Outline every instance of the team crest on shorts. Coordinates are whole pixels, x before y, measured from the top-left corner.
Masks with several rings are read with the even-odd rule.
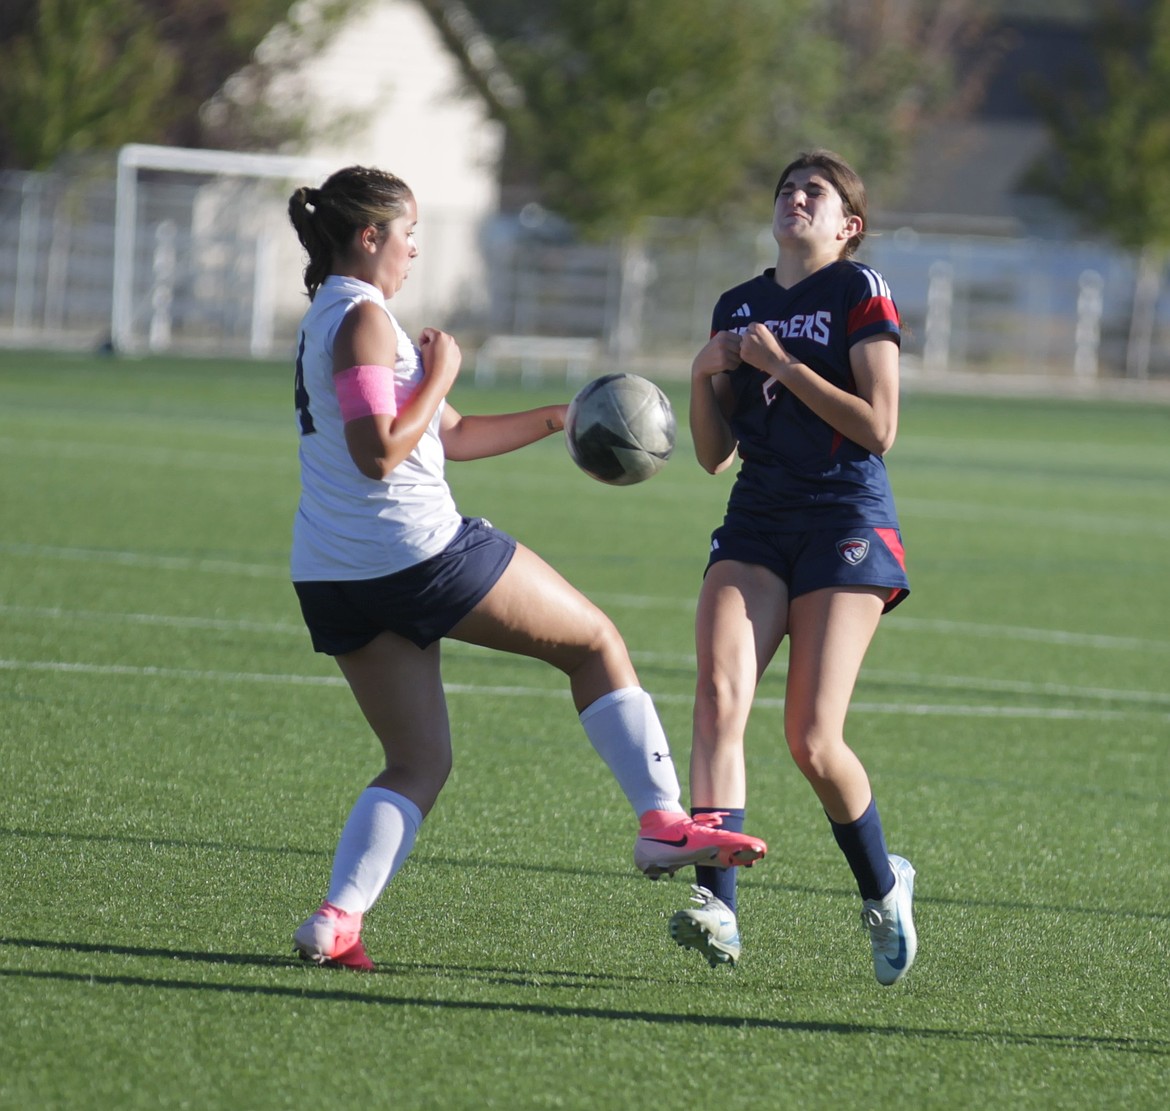
[[[869,543],[867,539],[854,537],[841,540],[837,542],[836,547],[839,554],[844,561],[851,565],[857,565],[865,559],[869,550]]]

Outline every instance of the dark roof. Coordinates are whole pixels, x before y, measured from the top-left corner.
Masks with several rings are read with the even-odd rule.
[[[956,60],[960,73],[992,55],[982,96],[965,119],[944,121],[921,134],[899,182],[875,197],[875,212],[890,222],[952,230],[986,231],[1013,234],[1063,234],[1074,221],[1054,202],[1038,196],[1027,187],[1029,174],[1052,150],[1048,128],[1040,106],[1040,94],[1094,80],[1094,20],[1100,17],[1091,4],[1015,0],[1000,5],[1000,13],[977,42]]]
[[[1091,30],[1088,26],[1057,22],[1004,20],[987,35],[988,48],[995,52],[996,58],[991,67],[982,99],[975,110],[976,118],[999,121],[1034,121],[1038,119],[1037,95],[1040,90],[1050,90],[1091,79],[1096,69]],[[970,57],[961,56],[957,62],[960,67],[970,63]]]

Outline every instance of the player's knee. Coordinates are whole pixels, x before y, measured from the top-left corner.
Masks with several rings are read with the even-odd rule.
[[[694,710],[696,725],[707,731],[720,732],[724,724],[743,716],[745,700],[750,705],[753,692],[749,690],[745,691],[732,675],[718,670],[701,674],[697,679]]]
[[[804,776],[812,782],[830,778],[830,771],[833,764],[833,754],[835,739],[814,729],[804,731],[786,729],[786,738],[790,752],[795,763]]]
[[[419,742],[408,746],[397,743],[384,745],[386,774],[425,783],[433,787],[436,792],[444,785],[453,767],[453,752],[449,736],[443,735],[432,735],[429,741],[425,741],[420,737]]]
[[[429,759],[404,762],[388,762],[380,779],[384,778],[395,784],[411,798],[434,800],[442,790],[452,770],[451,755],[449,751],[444,753],[436,753]],[[430,808],[426,805],[424,812]]]
[[[562,671],[571,676],[593,668],[608,674],[615,674],[632,669],[626,644],[616,626],[601,610],[595,610],[576,625],[573,643],[560,645],[550,660]]]
[[[623,637],[611,619],[599,610],[588,630],[586,641],[586,651],[588,655],[599,657],[607,661],[628,661],[628,650]]]

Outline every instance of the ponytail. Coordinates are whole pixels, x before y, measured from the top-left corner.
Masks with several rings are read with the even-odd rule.
[[[402,180],[391,174],[371,168],[352,166],[334,173],[320,188],[298,187],[290,197],[288,207],[290,221],[309,258],[303,276],[309,299],[313,300],[323,281],[333,270],[338,259],[349,247],[355,231],[371,225],[384,233],[393,219],[404,213],[412,191]]]

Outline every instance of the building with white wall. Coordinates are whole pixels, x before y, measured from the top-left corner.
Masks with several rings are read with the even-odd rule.
[[[485,279],[477,243],[482,225],[498,208],[498,169],[503,141],[502,125],[491,119],[480,97],[467,90],[459,64],[446,48],[430,17],[416,0],[369,0],[358,7],[322,50],[294,71],[280,75],[269,92],[273,105],[285,103],[304,116],[312,139],[295,153],[339,167],[356,163],[376,166],[396,174],[410,185],[419,204],[420,220],[416,235],[421,255],[405,288],[395,299],[395,310],[409,330],[438,320],[463,305],[481,301]],[[288,28],[276,28],[257,53],[281,48]],[[301,291],[299,280],[291,281],[293,295]],[[289,268],[294,279],[300,276],[295,261]]]

